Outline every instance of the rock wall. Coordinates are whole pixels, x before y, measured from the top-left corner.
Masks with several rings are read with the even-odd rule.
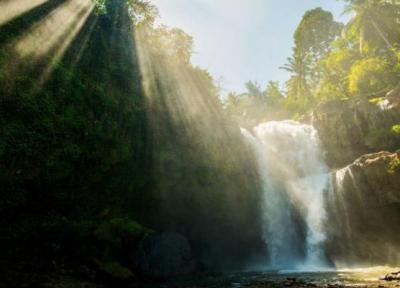
[[[365,265],[390,264],[396,265],[400,264],[400,234],[398,228],[400,221],[400,154],[400,135],[391,128],[400,124],[400,89],[395,89],[383,97],[369,99],[365,98],[355,98],[329,101],[321,104],[313,111],[311,119],[313,125],[318,131],[321,142],[326,152],[326,161],[332,169],[331,185],[326,198],[326,202],[328,217],[326,250],[329,257],[337,267],[342,267]]]
[[[356,159],[364,154],[387,150],[393,152],[400,148],[400,136],[390,131],[395,124],[400,124],[400,92],[385,97],[372,99],[361,98],[344,100],[334,100],[319,104],[312,115],[312,123],[318,131],[322,143],[326,151],[326,157],[328,165],[333,168],[340,168],[350,164]]]
[[[398,229],[400,221],[400,153],[380,152],[362,156],[349,166],[332,173],[332,185],[328,195],[327,207],[329,222],[327,226],[328,234],[327,250],[330,257],[337,266],[360,265],[390,264],[395,265],[400,264],[400,234]]]

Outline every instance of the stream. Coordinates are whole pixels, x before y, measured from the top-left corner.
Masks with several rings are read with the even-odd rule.
[[[391,281],[379,280],[384,275],[400,269],[397,268],[383,266],[377,266],[379,267],[359,268],[338,270],[306,272],[302,271],[277,271],[255,272],[246,272],[210,275],[206,276],[202,275],[197,278],[183,279],[159,285],[152,285],[148,287],[172,288],[177,287],[194,288],[198,287],[217,288],[235,288],[246,287],[250,288],[273,287],[325,287],[329,288],[340,287],[370,287],[383,288],[400,287],[400,282],[396,281]]]

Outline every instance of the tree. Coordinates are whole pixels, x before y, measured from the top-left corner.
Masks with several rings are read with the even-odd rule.
[[[381,48],[386,46],[387,49],[393,49],[395,44],[398,44],[400,34],[399,17],[400,5],[393,2],[391,3],[380,0],[347,0],[348,4],[344,12],[348,14],[351,13],[353,16],[346,26],[346,32],[349,37],[354,37],[358,38],[358,42],[359,50],[361,55],[371,49]]]
[[[257,81],[253,82],[254,81],[249,81],[245,83],[245,85],[247,92],[245,93],[248,97],[252,97],[260,99],[264,96],[260,86],[258,82]]]
[[[285,98],[279,87],[279,82],[277,81],[269,81],[266,88],[265,92],[267,103],[269,107],[275,107],[278,105],[280,105]]]
[[[331,50],[331,43],[339,37],[342,28],[342,24],[334,21],[332,14],[320,8],[316,8],[305,13],[301,21],[294,34],[295,45],[293,49],[293,53],[292,57],[288,58],[288,62],[281,68],[291,73],[291,78],[286,82],[288,98],[300,98],[310,94],[311,87],[310,82],[319,82],[321,72],[318,64],[322,58],[326,56]]]
[[[349,96],[348,89],[348,78],[349,72],[354,62],[359,58],[359,54],[355,51],[346,47],[345,43],[343,44],[341,39],[338,44],[336,48],[323,59],[321,61],[321,69],[322,73],[318,89],[316,91],[316,98],[319,100],[337,98],[344,98]]]
[[[177,62],[189,64],[190,60],[193,50],[193,38],[182,30],[178,28],[170,28],[164,25],[162,25],[157,27],[153,27],[149,32],[148,29],[141,29],[139,35],[143,38],[142,41],[146,41],[151,42],[146,49],[151,49],[154,55],[158,55],[159,57],[166,58],[172,63],[177,63]],[[166,54],[169,57],[165,57]]]
[[[128,13],[131,19],[135,25],[139,25],[145,23],[149,24],[153,24],[155,20],[158,16],[158,11],[156,7],[149,2],[151,1],[143,0],[92,0],[94,4],[95,11],[99,14],[105,14],[109,12],[108,9],[111,5],[119,5],[120,8],[122,3],[123,4],[127,5]]]
[[[286,82],[287,89],[287,93],[289,98],[300,98],[305,95],[308,90],[307,78],[309,74],[310,70],[310,59],[309,55],[302,55],[298,49],[294,48],[293,51],[293,56],[288,58],[287,59],[288,63],[279,68],[287,71],[291,73],[291,78]]]
[[[349,76],[349,89],[350,93],[357,95],[376,95],[385,91],[390,87],[392,77],[391,68],[388,62],[384,58],[378,57],[372,57],[363,59],[355,63],[351,69]]]
[[[314,63],[318,62],[323,57],[331,51],[331,43],[340,36],[340,33],[343,27],[342,23],[335,22],[331,13],[320,8],[315,8],[317,9],[310,10],[305,13],[300,23],[295,32],[294,37],[296,50],[299,50],[302,55],[310,54]]]

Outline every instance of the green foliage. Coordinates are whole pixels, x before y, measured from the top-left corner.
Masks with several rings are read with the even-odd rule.
[[[151,48],[153,54],[154,52],[154,57],[164,58],[173,63],[182,62],[186,64],[190,64],[190,60],[193,50],[193,41],[192,37],[179,28],[170,28],[166,26],[161,26],[153,28],[149,31],[146,31],[145,37],[149,37],[152,42]]]
[[[108,261],[124,262],[123,256],[114,254],[125,248],[116,245],[126,238],[139,239],[141,226],[135,224],[134,219],[142,223],[146,221],[147,214],[141,212],[153,203],[144,200],[152,177],[148,173],[149,161],[144,97],[136,54],[133,24],[126,1],[102,1],[106,9],[101,13],[90,15],[80,31],[67,48],[62,58],[55,60],[50,52],[41,58],[21,58],[12,45],[0,45],[0,62],[3,64],[0,79],[0,172],[0,243],[5,251],[2,260],[11,262],[7,265],[31,265],[45,271],[52,266],[51,262],[72,264],[93,258],[103,258]],[[106,235],[107,229],[115,233],[112,243],[100,237]],[[125,219],[106,222],[99,215],[103,211],[109,211],[107,217],[111,219]],[[24,23],[28,28],[44,15],[40,14],[32,16],[31,23]],[[44,82],[39,80],[50,63],[49,75]],[[13,29],[14,38],[23,26]],[[131,241],[131,249],[135,249],[136,242]],[[0,34],[8,32],[0,28]]]
[[[54,263],[95,262],[99,269],[118,278],[132,278],[133,274],[128,253],[136,249],[144,237],[154,230],[180,232],[188,238],[197,257],[213,268],[235,264],[260,252],[262,245],[258,190],[254,169],[248,160],[250,153],[242,143],[237,126],[230,124],[218,103],[218,91],[208,71],[192,66],[193,38],[180,29],[154,25],[158,11],[148,0],[94,0],[96,13],[90,15],[61,58],[51,54],[36,58],[22,58],[11,44],[53,10],[62,1],[50,1],[32,15],[0,27],[0,180],[0,241],[4,263],[26,262],[45,271]],[[374,93],[380,90],[393,88],[400,70],[398,62],[398,26],[388,8],[399,8],[374,1],[374,10],[359,1],[353,1],[357,13],[354,22],[347,25],[347,33],[340,38],[341,24],[334,21],[331,14],[319,8],[307,12],[295,33],[295,48],[284,69],[291,73],[284,92],[279,83],[271,81],[264,87],[255,82],[246,83],[246,93],[230,93],[223,101],[225,111],[245,127],[254,125],[261,121],[291,117],[299,118],[320,100]],[[388,139],[400,131],[396,124],[391,131],[381,130],[373,131],[367,140],[369,146]],[[359,40],[363,49],[359,54]]]
[[[398,19],[400,9],[400,5],[394,2],[390,2],[381,0],[349,0],[345,12],[354,14],[353,16],[346,26],[346,37],[350,38],[353,43],[358,47],[360,54],[374,53],[382,49],[392,49],[399,44],[400,26]]]
[[[286,106],[290,110],[296,110],[296,105],[299,111],[305,112],[312,101],[313,87],[322,79],[323,67],[321,64],[322,59],[332,50],[332,42],[339,37],[342,25],[334,21],[331,13],[320,8],[316,8],[305,13],[294,35],[295,45],[293,49],[293,56],[288,59],[288,63],[282,68],[288,71],[292,74],[290,79],[286,83],[288,102]]]
[[[147,194],[150,199],[156,199],[147,213],[152,213],[151,226],[158,230],[179,232],[187,236],[197,259],[208,267],[237,267],[258,249],[252,243],[261,243],[259,217],[257,180],[247,172],[255,169],[247,160],[250,155],[237,126],[228,119],[221,108],[218,96],[218,90],[208,72],[192,65],[190,60],[193,48],[193,39],[181,30],[159,26],[152,29],[140,29],[138,35],[143,59],[146,60],[142,70],[145,78],[147,97],[151,113],[149,122],[152,142],[152,173],[155,180],[153,189]],[[242,98],[250,100],[241,102],[250,108],[252,102],[263,103],[264,91],[254,83],[250,83],[248,94]],[[244,251],[240,248],[247,242],[251,248]],[[248,227],[250,222],[254,228],[241,230],[237,227]],[[238,155],[230,158],[226,155]]]
[[[105,14],[107,12],[106,9],[106,1],[108,0],[93,0],[94,2],[95,10],[97,14]]]
[[[382,58],[378,57],[371,57],[356,62],[352,67],[349,76],[349,92],[354,95],[375,95],[382,91],[386,90],[388,87],[388,83],[390,80],[390,68],[386,60]]]
[[[378,97],[370,99],[369,98],[368,102],[374,104],[378,104],[382,102],[382,100],[383,102],[385,98],[383,97]]]
[[[1,263],[26,262],[46,273],[53,261],[74,268],[81,262],[109,274],[128,277],[133,266],[129,258],[150,230],[142,227],[150,227],[156,231],[175,231],[187,237],[198,260],[208,267],[238,266],[263,248],[259,208],[258,189],[252,167],[247,160],[249,155],[236,126],[229,124],[218,102],[218,91],[208,71],[192,66],[193,39],[181,29],[155,25],[157,10],[148,1],[130,0],[97,0],[95,13],[90,14],[73,40],[64,47],[64,53],[55,55],[50,51],[44,56],[21,58],[12,44],[0,46],[0,91],[0,243],[5,252]],[[46,15],[40,14],[33,17],[32,21],[14,29],[0,29],[1,42],[17,37]],[[279,89],[273,84],[268,90],[271,95],[271,102],[279,102]],[[237,229],[251,225],[252,229]],[[233,159],[226,155],[239,155]],[[245,245],[252,248],[241,249]]]
[[[126,218],[114,218],[100,224],[94,232],[95,237],[98,241],[110,243],[110,244],[120,246],[122,241],[133,244],[138,243],[152,231],[133,221]]]
[[[279,82],[275,81],[269,81],[267,87],[265,91],[265,95],[268,101],[268,104],[272,107],[279,107],[284,100],[285,97],[282,92],[279,86]]]
[[[335,22],[331,13],[317,7],[316,9],[310,10],[305,13],[302,19],[294,34],[295,45],[295,49],[300,51],[302,55],[310,54],[313,60],[313,64],[330,52],[331,44],[340,34],[343,25],[341,23]]]
[[[311,68],[311,62],[312,60],[309,54],[303,55],[300,51],[295,48],[293,52],[293,56],[288,58],[288,63],[284,65],[281,69],[285,70],[291,73],[290,79],[286,82],[287,94],[287,98],[295,98],[295,99],[307,97],[309,96],[309,91],[308,78],[310,74]]]
[[[107,274],[114,278],[119,279],[125,280],[134,278],[135,274],[128,268],[124,266],[118,262],[113,261],[104,263],[99,261],[97,261],[98,268]]]
[[[400,37],[400,21],[399,23],[400,3],[380,0],[346,0],[347,6],[344,12],[352,15],[348,23],[344,24],[334,21],[332,14],[320,8],[311,9],[305,13],[294,34],[295,45],[291,56],[282,68],[290,73],[290,77],[286,82],[284,94],[286,99],[280,103],[279,109],[292,116],[308,112],[321,101],[354,97],[363,97],[380,96],[384,93],[396,87],[400,73],[399,57]],[[236,110],[235,115],[250,114],[248,105],[244,105],[243,101],[234,101],[231,94],[227,106],[231,111]],[[258,115],[262,115],[266,118],[269,112],[265,107],[263,111],[258,111]],[[232,105],[238,105],[235,110]],[[264,118],[257,115],[257,119]]]
[[[279,82],[273,81],[268,82],[267,86],[264,91],[257,82],[250,81],[246,83],[247,92],[238,95],[234,93],[229,93],[226,97],[223,102],[224,107],[228,114],[236,120],[241,125],[245,127],[252,126],[262,121],[267,120],[267,116],[272,117],[269,119],[278,118],[285,118],[286,114],[282,108],[285,101],[285,97],[279,86]]]
[[[393,174],[400,172],[400,159],[398,156],[394,158],[388,165],[388,173]]]
[[[95,12],[100,15],[110,14],[110,10],[117,5],[126,5],[126,10],[129,14],[130,18],[137,27],[141,26],[145,26],[149,27],[154,24],[155,19],[158,17],[158,11],[154,5],[152,5],[150,1],[144,0],[92,0],[94,3]]]
[[[323,100],[330,99],[348,97],[348,74],[355,59],[356,59],[354,53],[347,48],[343,48],[339,47],[341,48],[335,49],[324,58],[320,63],[322,72],[320,82],[316,88],[316,96],[318,100]]]
[[[400,135],[400,124],[396,125],[395,125],[391,128],[391,132],[395,134]]]

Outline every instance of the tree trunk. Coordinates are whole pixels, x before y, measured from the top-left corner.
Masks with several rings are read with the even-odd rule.
[[[360,27],[360,36],[359,43],[360,55],[363,55],[364,42],[365,40],[364,41],[365,37],[365,31],[364,27]]]

